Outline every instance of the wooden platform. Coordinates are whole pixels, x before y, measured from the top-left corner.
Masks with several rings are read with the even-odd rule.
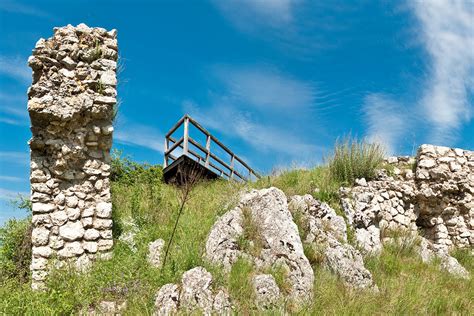
[[[250,166],[213,136],[197,122],[188,115],[184,115],[168,132],[165,137],[163,173],[165,182],[170,183],[170,182],[179,183],[184,181],[191,176],[191,172],[198,173],[200,178],[209,179],[214,179],[219,177],[230,180],[245,181],[261,178]],[[197,135],[193,138],[190,134],[192,127]],[[172,137],[176,133],[181,133],[182,126],[182,137]],[[202,144],[197,140],[201,138]]]
[[[181,185],[191,177],[199,177],[199,179],[211,180],[219,178],[219,175],[207,168],[203,165],[185,155],[183,155],[178,158],[171,164],[164,169],[163,170],[163,175],[165,183],[171,183]]]

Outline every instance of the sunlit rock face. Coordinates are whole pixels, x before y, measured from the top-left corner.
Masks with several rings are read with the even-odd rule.
[[[33,82],[28,91],[28,109],[31,121],[32,138],[29,143],[31,151],[31,197],[33,205],[33,243],[32,288],[42,288],[50,267],[70,262],[82,271],[99,257],[109,257],[112,246],[112,210],[109,181],[110,169],[110,150],[112,143],[113,122],[117,94],[116,90],[117,48],[116,30],[108,31],[102,28],[92,28],[80,23],[76,28],[70,25],[54,29],[54,34],[51,38],[38,40],[28,63],[33,71]]]

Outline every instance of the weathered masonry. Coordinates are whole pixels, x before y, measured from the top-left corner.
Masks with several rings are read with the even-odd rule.
[[[116,30],[108,31],[102,28],[90,28],[82,23],[76,27],[70,25],[54,29],[53,37],[38,41],[28,62],[33,71],[33,82],[28,92],[28,109],[31,121],[32,138],[29,143],[31,151],[31,195],[33,216],[32,249],[32,288],[41,289],[50,268],[68,263],[81,270],[86,268],[98,257],[109,257],[112,246],[112,208],[109,183],[110,167],[110,150],[112,143],[112,123],[116,101],[116,91],[117,47]]]
[[[251,180],[260,177],[251,167],[223,144],[192,118],[188,115],[184,115],[169,131],[165,136],[164,159],[164,178],[166,182],[179,182],[186,178],[192,171],[197,172],[202,176],[209,179],[214,179],[219,177],[241,181]],[[172,136],[182,132],[183,136],[177,139]]]

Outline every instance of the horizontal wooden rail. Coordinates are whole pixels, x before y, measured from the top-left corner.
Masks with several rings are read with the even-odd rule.
[[[253,174],[257,179],[261,177],[239,157],[232,152],[228,147],[223,144],[203,127],[188,115],[184,115],[168,132],[165,137],[164,164],[165,169],[169,164],[169,160],[176,161],[177,157],[171,154],[178,148],[181,148],[183,152],[182,155],[191,156],[195,158],[199,164],[203,164],[207,168],[215,169],[220,176],[224,176],[230,179],[238,178],[245,181],[251,179]],[[191,124],[206,136],[206,143],[205,147],[190,136],[189,128]],[[230,165],[211,151],[211,142],[213,142],[230,156]],[[180,125],[184,125],[184,132],[182,137],[177,140],[171,136],[182,126]],[[235,168],[236,161],[248,172],[248,178],[238,172]],[[192,145],[202,152],[202,155],[188,147],[190,143]],[[215,161],[217,164],[213,163],[211,159]]]
[[[233,152],[229,149],[216,138],[212,135],[198,123],[193,119],[185,114],[185,117],[188,117],[189,121],[197,128],[203,133],[207,136],[208,136],[225,151],[230,155],[235,157],[236,160],[240,163],[248,170],[252,173],[258,178],[260,178],[260,176],[249,166],[241,159],[237,156],[235,156]]]

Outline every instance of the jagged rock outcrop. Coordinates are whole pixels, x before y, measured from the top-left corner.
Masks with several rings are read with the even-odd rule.
[[[48,261],[53,258],[63,261],[71,261],[82,270],[98,257],[107,258],[113,245],[112,232],[112,209],[109,184],[110,166],[110,148],[112,144],[112,123],[117,94],[116,89],[117,47],[116,30],[108,31],[102,28],[90,28],[82,23],[76,27],[70,25],[54,29],[54,37],[38,41],[28,62],[33,71],[33,82],[28,91],[28,109],[31,122],[32,137],[29,143],[31,151],[31,170],[30,174],[33,230],[32,237],[33,243],[32,288],[41,288],[49,267]]]
[[[377,286],[374,284],[371,273],[364,266],[363,258],[359,251],[351,245],[347,243],[346,225],[343,217],[337,215],[335,211],[325,203],[322,203],[316,200],[310,195],[294,196],[290,198],[289,207],[294,215],[300,217],[302,233],[304,242],[309,244],[322,252],[323,258],[323,265],[340,277],[341,280],[348,286],[356,288],[377,290]]]
[[[421,240],[418,250],[420,256],[423,262],[427,263],[430,262],[436,258],[440,260],[441,266],[440,264],[441,269],[446,271],[451,274],[460,278],[469,279],[470,275],[468,271],[461,265],[457,259],[449,255],[449,253],[445,250],[440,250],[434,247],[432,242],[423,237],[419,237]]]
[[[350,223],[354,227],[358,245],[368,253],[379,252],[382,246],[382,241],[389,239],[386,232],[397,230],[410,232],[416,236],[419,231],[426,238],[430,249],[436,256],[441,258],[444,267],[451,267],[456,266],[456,260],[448,255],[449,251],[454,248],[473,248],[474,241],[474,152],[438,146],[422,145],[418,151],[416,159],[404,157],[391,157],[386,161],[394,166],[394,175],[388,176],[386,172],[380,172],[378,178],[372,181],[360,181],[352,189],[341,188],[341,204]],[[449,268],[450,271],[461,271],[456,268]],[[427,252],[421,251],[424,258]],[[462,272],[457,274],[466,275]]]
[[[303,251],[303,248],[297,227],[288,208],[286,195],[278,188],[269,188],[260,190],[254,190],[242,196],[239,205],[219,218],[212,228],[206,243],[206,256],[211,262],[222,266],[228,271],[238,258],[243,257],[249,259],[254,263],[257,270],[263,270],[277,266],[283,267],[287,271],[286,278],[290,288],[289,298],[298,301],[308,301],[312,296],[314,274],[311,266]],[[251,238],[250,242],[257,245],[258,251],[253,253],[240,244],[238,240],[245,237]],[[246,224],[253,227],[253,236],[245,236]]]
[[[155,299],[155,310],[154,315],[172,315],[180,312],[188,314],[197,313],[201,313],[205,315],[210,315],[214,313],[221,315],[230,315],[232,310],[230,299],[226,291],[221,289],[214,294],[212,287],[212,276],[207,270],[202,267],[196,267],[184,273],[180,285],[172,284],[163,285],[158,292]]]

